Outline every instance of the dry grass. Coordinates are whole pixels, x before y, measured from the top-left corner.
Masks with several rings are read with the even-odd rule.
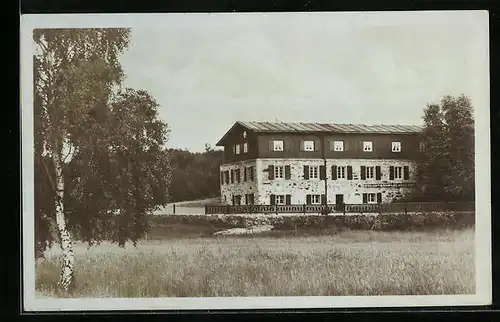
[[[470,229],[461,231],[401,232],[347,231],[332,236],[271,238],[267,237],[241,237],[182,239],[144,242],[136,248],[130,245],[123,249],[105,243],[87,250],[84,244],[75,245],[77,286],[73,295],[56,294],[55,289],[59,271],[58,250],[51,250],[46,258],[38,261],[36,265],[36,287],[39,294],[56,296],[93,297],[169,297],[258,296],[354,295],[413,295],[436,294],[470,294],[475,292],[474,273],[474,231]]]

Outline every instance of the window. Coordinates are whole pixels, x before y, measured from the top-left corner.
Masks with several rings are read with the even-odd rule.
[[[244,130],[242,134],[243,138],[246,138],[247,134],[246,130],[245,132]]]
[[[309,140],[307,141],[303,141],[303,150],[306,151],[314,151],[314,141]]]
[[[392,152],[401,152],[401,142],[392,142]]]
[[[235,154],[240,154],[240,146],[241,145],[237,144],[235,146]]]
[[[283,178],[284,176],[284,167],[282,166],[275,166],[274,169],[274,178]]]
[[[419,145],[419,150],[420,152],[424,152],[425,150],[425,144],[424,142],[420,142]]]
[[[366,179],[373,179],[374,175],[374,167],[372,166],[367,166],[366,169]]]
[[[311,195],[311,204],[321,204],[321,200],[320,195]]]
[[[283,195],[276,195],[275,197],[275,201],[276,205],[284,205],[285,203],[285,196]]]
[[[342,141],[334,141],[333,144],[333,150],[336,151],[344,151],[344,142]]]
[[[318,178],[319,168],[318,166],[310,166],[309,169],[309,178]]]
[[[367,193],[367,203],[376,203],[376,194],[374,193]]]
[[[345,166],[338,166],[337,169],[337,177],[338,179],[345,178],[346,168]]]
[[[364,141],[363,144],[363,151],[366,152],[372,152],[373,150],[373,142],[371,141]]]
[[[248,145],[249,144],[245,143],[243,145],[243,153],[247,153],[248,151]]]
[[[396,179],[400,179],[402,178],[403,168],[401,167],[396,167],[398,166],[394,167],[394,178]]]
[[[241,173],[240,169],[236,169],[235,171],[236,181],[239,182],[241,181]]]
[[[283,149],[284,145],[283,140],[274,140],[273,143],[273,150],[276,151],[283,151]]]

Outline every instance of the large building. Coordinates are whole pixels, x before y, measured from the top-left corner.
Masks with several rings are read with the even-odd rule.
[[[224,164],[220,166],[221,195],[223,203],[236,205],[255,204],[265,205],[310,204],[343,204],[382,203],[389,202],[408,193],[415,182],[416,168],[415,164],[422,146],[419,142],[420,127],[404,125],[371,125],[298,123],[238,122],[234,124],[216,145],[224,147]]]

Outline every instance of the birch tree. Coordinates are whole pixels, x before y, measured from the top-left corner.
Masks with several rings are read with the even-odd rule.
[[[62,265],[59,287],[66,292],[74,287],[74,255],[72,245],[74,236],[91,243],[108,237],[122,245],[128,240],[135,242],[146,228],[145,214],[166,199],[157,197],[165,193],[168,180],[168,164],[165,153],[160,149],[167,139],[167,125],[157,120],[156,103],[146,92],[125,91],[122,95],[119,89],[124,76],[118,57],[129,44],[130,33],[129,29],[41,29],[32,32],[37,51],[34,57],[35,175],[36,194],[35,199],[37,254],[52,242],[48,228],[51,218],[55,221],[62,251]],[[134,175],[136,180],[124,183],[126,178]],[[139,195],[139,191],[148,193]]]

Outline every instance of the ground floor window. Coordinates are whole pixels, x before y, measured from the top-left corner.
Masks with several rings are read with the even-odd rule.
[[[320,195],[311,195],[311,204],[319,204],[321,203],[321,199]]]
[[[285,203],[285,196],[283,195],[276,195],[276,197],[275,201],[276,205],[284,205]]]
[[[367,203],[371,204],[376,203],[381,203],[382,201],[382,193],[363,193],[363,203]]]
[[[233,195],[233,205],[241,205],[241,195]]]
[[[245,197],[245,203],[248,205],[253,205],[254,203],[254,195],[253,193],[251,194],[246,194]]]

